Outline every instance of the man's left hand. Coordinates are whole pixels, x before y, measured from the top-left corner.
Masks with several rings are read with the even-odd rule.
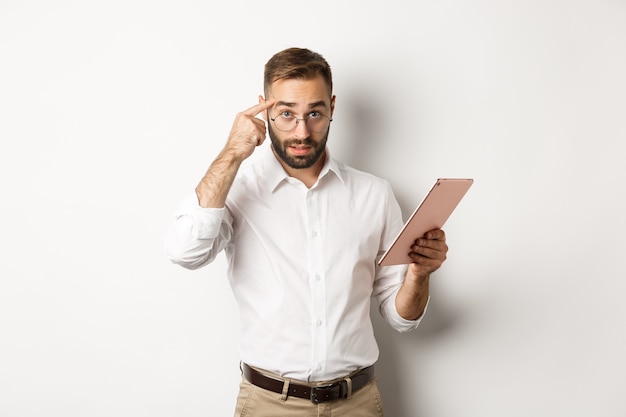
[[[415,279],[425,278],[438,269],[446,259],[448,248],[444,231],[440,229],[436,229],[426,233],[424,237],[416,239],[409,255],[413,262],[409,267],[407,277],[411,277]]]

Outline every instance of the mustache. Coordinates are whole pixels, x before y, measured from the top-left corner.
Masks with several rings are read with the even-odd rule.
[[[293,139],[285,141],[284,144],[285,147],[303,145],[307,146],[314,147],[316,146],[316,142],[309,138],[305,138],[307,139]]]
[[[284,142],[283,146],[287,147],[292,146],[304,145],[305,146],[310,146],[314,148],[318,144],[312,139],[307,138],[305,139],[291,139]]]

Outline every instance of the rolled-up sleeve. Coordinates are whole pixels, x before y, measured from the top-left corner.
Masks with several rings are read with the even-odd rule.
[[[182,202],[174,214],[170,224],[166,230],[165,239],[165,254],[170,261],[188,269],[197,269],[213,261],[219,252],[229,243],[232,236],[232,220],[226,208],[204,208],[199,206],[195,192]]]
[[[388,306],[384,315],[387,321],[388,321],[392,328],[401,333],[410,331],[418,327],[426,313],[430,300],[430,296],[422,314],[418,319],[414,320],[408,320],[399,315],[395,306],[395,298],[397,294],[397,290],[393,297],[393,305]]]
[[[395,302],[399,290],[402,285],[406,269],[405,265],[380,267],[379,275],[377,279],[373,294],[378,302],[381,315],[389,324],[392,328],[401,333],[409,331],[418,327],[426,312],[428,303],[422,315],[417,320],[408,320],[404,318],[398,313]]]

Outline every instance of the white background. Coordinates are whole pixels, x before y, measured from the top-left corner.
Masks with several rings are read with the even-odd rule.
[[[180,199],[191,191],[225,141],[236,113],[256,103],[262,88],[263,65],[272,54],[288,46],[306,46],[323,54],[333,66],[337,104],[329,145],[335,157],[391,180],[406,218],[437,177],[472,177],[477,181],[447,224],[449,259],[433,278],[431,306],[422,327],[407,335],[396,334],[372,311],[382,352],[377,373],[389,417],[626,416],[625,235],[626,3],[621,0],[487,1],[332,1],[302,2],[102,1],[1,1],[0,12],[0,416],[155,416],[231,416],[238,387],[238,316],[226,279],[223,255],[213,264],[194,273],[172,265],[163,256],[163,231]]]

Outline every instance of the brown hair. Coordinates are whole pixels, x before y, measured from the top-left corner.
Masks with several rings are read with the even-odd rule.
[[[332,73],[329,65],[323,56],[308,49],[298,48],[289,48],[275,54],[265,65],[264,80],[264,90],[267,97],[272,83],[281,79],[312,79],[319,75],[323,77],[329,89],[330,94],[332,95]]]

